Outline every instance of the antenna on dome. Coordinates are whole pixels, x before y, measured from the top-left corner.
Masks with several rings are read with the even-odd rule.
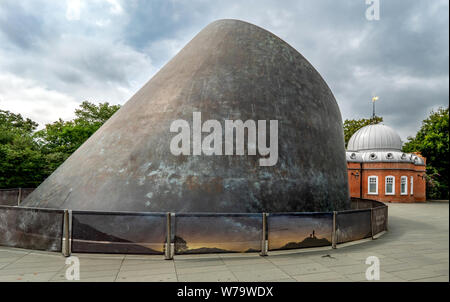
[[[372,123],[375,123],[375,103],[378,99],[378,96],[374,96],[373,98],[372,96],[373,111],[372,119]]]

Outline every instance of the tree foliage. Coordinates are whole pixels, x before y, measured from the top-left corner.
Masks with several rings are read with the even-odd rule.
[[[408,137],[408,140],[403,147],[403,152],[420,152],[427,160],[427,192],[428,198],[435,199],[448,199],[449,195],[448,181],[449,149],[449,108],[441,108],[436,111],[431,111],[429,117],[422,121],[422,126],[414,137]]]
[[[51,124],[47,124],[43,130],[37,132],[34,137],[39,140],[43,153],[61,153],[64,160],[69,156],[77,149],[120,108],[120,105],[109,105],[109,103],[101,103],[98,105],[85,101],[80,106],[80,108],[75,110],[76,119],[69,121],[64,121],[61,119]]]
[[[15,114],[8,111],[0,110],[0,187],[4,188],[9,187],[33,187],[40,183],[45,173],[44,159],[39,149],[39,145],[33,140],[33,131],[37,128],[38,124],[29,119],[25,119],[19,114]]]
[[[25,119],[19,114],[15,114],[8,111],[0,110],[0,188],[25,187],[36,187],[62,163],[119,109],[121,105],[110,105],[106,102],[95,105],[85,100],[75,112],[76,119],[69,121],[59,120],[51,124],[47,124],[43,130],[35,131],[38,124],[29,119]]]
[[[349,140],[354,133],[363,127],[371,124],[375,124],[379,123],[383,121],[382,117],[375,116],[375,118],[365,119],[364,118],[360,119],[346,119],[343,126],[344,130],[345,147],[347,148],[347,145]]]

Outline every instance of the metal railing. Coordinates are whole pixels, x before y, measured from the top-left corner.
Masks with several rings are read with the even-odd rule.
[[[19,206],[22,201],[32,192],[36,189],[34,188],[11,188],[9,189],[0,189],[0,205],[6,205],[15,206],[15,205]]]
[[[75,253],[159,254],[170,260],[178,254],[256,252],[263,256],[267,256],[269,251],[330,246],[335,249],[339,244],[372,237],[387,230],[388,216],[388,207],[377,201],[352,199],[352,209],[344,211],[303,213],[168,213],[75,211],[67,210],[32,208],[16,206],[0,206],[0,245],[60,252],[65,256]]]

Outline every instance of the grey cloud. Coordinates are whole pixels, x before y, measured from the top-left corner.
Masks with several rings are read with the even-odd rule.
[[[129,21],[124,27],[123,31],[124,39],[131,45],[139,49],[143,49],[150,43],[162,39],[170,39],[176,37],[178,32],[188,27],[193,27],[199,24],[201,19],[207,18],[211,10],[216,4],[203,1],[173,1],[147,1],[143,2],[135,1],[128,1],[124,2],[124,9],[129,16]]]
[[[23,50],[29,49],[31,47],[41,38],[45,38],[46,34],[43,20],[37,15],[32,14],[31,12],[27,11],[16,1],[6,1],[1,3],[0,10],[0,31],[11,44]]]
[[[21,7],[8,0],[0,9],[0,68],[15,75],[40,81],[44,86],[77,97],[111,99],[122,103],[208,23],[220,18],[236,18],[256,24],[278,35],[305,56],[320,72],[336,96],[344,119],[369,117],[372,109],[370,99],[374,93],[380,96],[376,111],[385,118],[385,123],[397,129],[403,139],[414,134],[431,109],[448,104],[448,1],[394,1],[380,0],[381,8],[380,20],[370,22],[365,19],[366,1],[304,1],[288,0],[283,2],[266,0],[234,1],[137,1],[122,1],[123,14],[110,15],[107,1],[96,0],[87,2],[81,13],[81,21],[69,22],[64,18],[64,4],[44,1],[36,1]]]

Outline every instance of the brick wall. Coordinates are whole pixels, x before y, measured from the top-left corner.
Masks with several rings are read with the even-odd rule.
[[[351,197],[372,199],[384,202],[422,202],[426,201],[426,191],[425,166],[417,166],[411,163],[356,163],[348,162],[349,189]],[[368,176],[378,176],[378,194],[368,194]],[[394,185],[395,189],[393,195],[386,194],[385,185],[386,176],[394,176]],[[401,195],[401,176],[407,176],[407,194]],[[413,194],[411,194],[411,176],[413,179]]]

